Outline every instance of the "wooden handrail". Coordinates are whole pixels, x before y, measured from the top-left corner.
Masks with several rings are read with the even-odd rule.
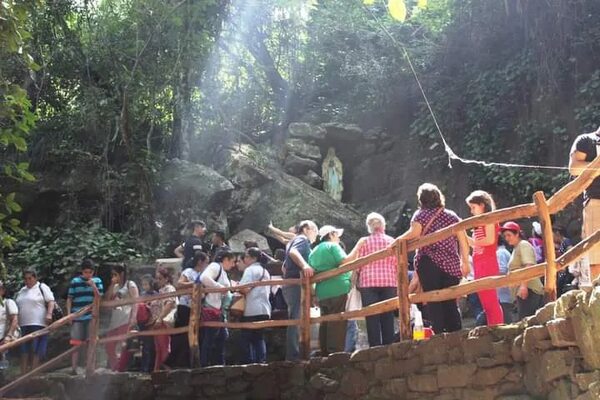
[[[174,297],[178,297],[182,295],[192,295],[192,287],[184,289],[180,289],[173,292],[161,293],[155,295],[147,296],[141,296],[134,298],[129,298],[117,300],[109,300],[101,302],[101,308],[113,308],[126,305],[130,305],[140,303],[146,303],[167,298]]]
[[[546,262],[512,272],[508,275],[500,275],[487,277],[463,283],[444,289],[409,295],[409,303],[423,303],[444,301],[453,299],[483,290],[511,286],[517,283],[544,276]],[[368,306],[360,310],[327,315],[311,319],[311,323],[345,320],[353,318],[361,318],[398,309],[398,298],[394,297]],[[599,230],[575,246],[556,260],[557,270],[562,270],[574,262],[600,243],[600,230]]]
[[[311,279],[311,283],[318,283],[344,273],[356,270],[370,263],[387,257],[394,256],[395,252],[394,248],[396,244],[394,244],[386,248],[357,259],[353,261],[346,263],[335,269],[330,270],[314,275]]]
[[[551,250],[546,250],[547,262],[513,271],[509,275],[487,277],[439,290],[407,295],[407,283],[403,276],[407,266],[407,253],[445,239],[465,230],[488,224],[494,224],[511,219],[518,219],[538,215],[544,228],[545,246],[550,247],[551,225],[550,214],[555,214],[581,194],[600,174],[600,155],[576,178],[560,189],[547,202],[541,192],[535,194],[533,203],[514,206],[472,217],[435,232],[408,242],[397,240],[386,248],[343,265],[338,268],[316,275],[309,279],[290,279],[255,282],[230,288],[202,288],[198,286],[152,296],[110,301],[96,302],[94,320],[98,322],[98,309],[148,302],[194,293],[194,302],[199,301],[200,293],[220,293],[261,286],[286,285],[301,285],[302,300],[300,320],[277,320],[254,322],[199,322],[197,310],[192,314],[194,319],[188,326],[144,331],[132,331],[121,335],[93,340],[93,345],[124,340],[138,336],[173,335],[187,332],[191,345],[197,345],[198,338],[195,332],[199,326],[250,329],[261,329],[267,327],[300,326],[301,350],[304,356],[308,356],[310,324],[369,316],[398,309],[401,315],[400,329],[404,338],[408,333],[407,303],[423,303],[445,301],[482,290],[516,285],[521,282],[546,275],[546,292],[552,297],[555,290],[554,273],[574,262],[600,243],[600,230],[578,244],[556,260]],[[398,293],[396,297],[370,305],[359,310],[310,318],[310,285],[361,268],[369,263],[391,256],[397,256],[399,271]],[[89,311],[92,306],[88,306],[77,313],[66,316],[46,328],[4,345],[0,346],[1,352],[48,333]],[[73,348],[0,389],[0,395],[15,387],[34,374],[66,357],[79,348]],[[93,368],[93,364],[88,364],[88,372]]]
[[[51,367],[59,363],[63,360],[67,358],[73,353],[79,350],[80,345],[73,347],[50,360],[44,363],[32,370],[14,380],[1,388],[0,389],[0,397],[4,398],[4,394],[13,389],[17,387],[30,378]]]
[[[557,191],[548,201],[549,213],[554,214],[560,211],[577,198],[600,174],[600,155],[587,166],[587,167],[580,175]]]
[[[544,276],[547,263],[543,263],[513,271],[508,275],[503,275],[487,277],[460,284],[449,288],[409,295],[409,299],[411,303],[422,303],[443,301],[453,299],[482,290],[513,286],[521,282]],[[594,247],[600,244],[600,229],[592,235],[579,243],[556,260],[557,270],[562,270],[580,258]]]
[[[12,341],[4,344],[0,346],[0,353],[3,352],[39,337],[43,336],[50,333],[54,331],[60,327],[67,324],[71,321],[85,314],[91,310],[92,304],[83,308],[77,312],[67,315],[60,319],[54,322],[50,325],[40,330],[36,331]]]
[[[251,282],[246,284],[227,287],[219,288],[209,288],[203,287],[202,290],[203,293],[219,293],[234,292],[239,291],[245,289],[264,286],[270,286],[293,285],[299,285],[303,283],[302,279],[282,279],[278,280],[271,280]]]

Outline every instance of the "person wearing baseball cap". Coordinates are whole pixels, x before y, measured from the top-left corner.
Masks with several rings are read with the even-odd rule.
[[[532,266],[536,264],[536,257],[534,247],[526,240],[522,239],[521,234],[521,227],[516,222],[510,221],[501,226],[501,230],[503,237],[508,244],[514,248],[509,263],[509,273],[519,269]],[[544,288],[540,278],[535,278],[528,281],[521,282],[517,287],[513,288],[513,296],[516,296],[518,315],[519,319],[535,314],[536,310],[544,305]]]
[[[340,245],[340,238],[344,231],[331,225],[324,225],[319,230],[319,244],[314,248],[309,257],[308,262],[317,274],[334,269],[356,258],[357,252],[356,248],[348,256]],[[351,288],[351,272],[346,272],[316,284],[316,294],[322,315],[339,313],[344,311],[348,294]],[[332,321],[321,323],[319,331],[319,339],[321,351],[321,356],[325,357],[332,353],[344,351],[347,321]]]

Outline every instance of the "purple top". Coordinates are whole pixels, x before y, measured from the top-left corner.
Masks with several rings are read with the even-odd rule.
[[[453,236],[430,245],[418,249],[414,261],[415,265],[415,269],[418,269],[420,259],[423,255],[427,255],[440,269],[449,274],[456,277],[461,278],[462,274],[460,266],[460,261],[458,241],[455,236]],[[451,210],[444,209],[444,211],[438,215],[427,231],[422,233],[423,236],[435,232],[460,221],[460,218]],[[411,222],[417,222],[424,228],[434,216],[439,209],[418,209],[413,216]]]

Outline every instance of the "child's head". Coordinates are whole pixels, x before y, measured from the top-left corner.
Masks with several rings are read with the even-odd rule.
[[[82,278],[87,279],[85,280],[91,279],[94,275],[94,264],[92,260],[90,259],[84,259],[81,264],[80,269],[81,274]]]
[[[154,278],[151,274],[146,274],[141,277],[141,282],[143,291],[147,293],[155,291],[154,290]]]

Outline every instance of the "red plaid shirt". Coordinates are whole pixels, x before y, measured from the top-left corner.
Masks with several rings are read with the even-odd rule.
[[[359,278],[358,287],[362,288],[369,287],[397,287],[397,260],[395,256],[391,256],[370,263],[361,268]],[[385,248],[392,244],[394,239],[386,234],[382,231],[377,231],[366,237],[366,241],[361,247],[359,251],[359,257],[363,257]]]

